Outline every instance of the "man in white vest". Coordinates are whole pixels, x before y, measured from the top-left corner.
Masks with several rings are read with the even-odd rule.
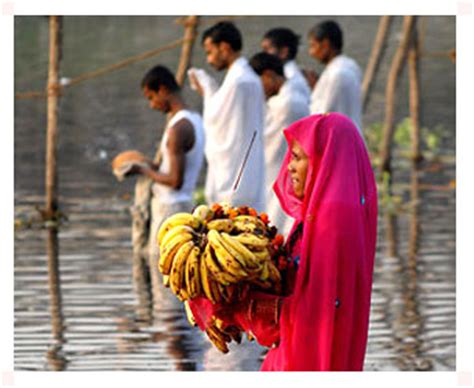
[[[227,71],[223,83],[218,87],[215,81],[203,69],[190,69],[189,73],[191,84],[204,99],[203,119],[206,135],[205,153],[208,164],[208,170],[205,190],[206,198],[209,203],[227,201],[234,206],[247,205],[260,211],[264,211],[264,188],[265,170],[263,148],[264,98],[263,91],[260,81],[249,65],[247,59],[241,56],[242,40],[239,30],[231,22],[220,22],[206,30],[202,37],[202,43],[208,64],[218,71]],[[234,189],[244,158],[255,131],[256,135],[247,162],[236,191]]]
[[[296,62],[300,37],[289,28],[282,27],[272,29],[266,32],[261,43],[262,50],[267,53],[278,56],[284,63],[284,72],[285,78],[292,80],[294,84],[302,95],[306,98],[308,106],[309,105],[311,96],[311,90],[310,86],[298,65]]]
[[[205,138],[202,120],[200,114],[189,109],[181,96],[180,89],[173,74],[166,67],[158,65],[147,72],[142,81],[141,85],[144,96],[148,101],[151,109],[158,110],[167,115],[169,119],[163,134],[160,147],[161,159],[160,163],[145,167],[135,165],[130,173],[144,175],[152,179],[151,222],[149,240],[149,258],[151,278],[153,284],[154,302],[158,302],[161,307],[167,302],[164,298],[156,296],[156,292],[162,293],[161,277],[158,273],[158,265],[159,249],[156,238],[159,228],[165,219],[178,212],[191,212],[193,207],[193,195],[203,162]]]
[[[316,25],[308,34],[309,44],[309,54],[314,58],[325,65],[325,68],[317,81],[312,93],[310,109],[311,114],[331,112],[337,112],[342,113],[351,118],[362,134],[361,88],[362,76],[361,70],[355,61],[342,53],[343,43],[343,33],[339,26],[336,22],[329,20]]]
[[[267,101],[264,134],[265,157],[266,167],[266,181],[265,185],[266,197],[266,210],[271,221],[283,235],[287,236],[292,226],[294,220],[285,214],[273,190],[273,184],[276,179],[287,150],[287,143],[283,134],[283,130],[296,121],[309,115],[309,109],[305,95],[294,78],[285,78],[283,62],[277,56],[261,52],[252,57],[250,64],[254,71],[260,76]]]

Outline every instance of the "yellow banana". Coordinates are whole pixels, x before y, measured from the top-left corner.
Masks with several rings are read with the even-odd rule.
[[[223,353],[228,353],[229,351],[226,341],[226,339],[219,330],[214,327],[216,326],[209,326],[205,331],[208,337],[215,347]]]
[[[192,240],[193,236],[188,233],[184,234],[179,234],[175,235],[171,241],[165,246],[163,248],[160,253],[159,264],[159,269],[161,273],[165,275],[169,275],[171,270],[172,265],[175,256],[181,246],[186,243]]]
[[[264,248],[262,249],[257,249],[252,251],[258,263],[261,264],[267,261],[271,260],[271,255],[269,250],[267,249],[269,248]]]
[[[217,259],[219,263],[223,269],[236,277],[241,280],[248,278],[249,274],[245,271],[238,261],[227,251],[222,242],[221,236],[218,232],[214,230],[210,230],[207,235],[209,243],[215,251]]]
[[[195,217],[201,220],[202,221],[207,221],[211,219],[212,219],[213,215],[214,212],[206,205],[198,205],[194,210],[192,214]]]
[[[265,223],[258,218],[254,216],[244,215],[239,215],[233,219],[234,223],[234,228],[241,232],[258,233],[262,234],[266,231],[266,227]]]
[[[183,302],[185,303],[184,304],[186,316],[190,325],[194,327],[198,325],[197,324],[191,309],[189,305],[189,301],[187,300]]]
[[[268,261],[267,261],[263,263],[262,267],[262,271],[260,275],[259,280],[264,281],[266,281],[269,277],[269,266]]]
[[[211,290],[210,278],[209,276],[206,262],[205,257],[207,253],[205,249],[205,251],[201,259],[200,264],[200,274],[201,286],[204,296],[212,302],[215,303],[214,297]]]
[[[272,261],[268,261],[268,264],[269,278],[273,283],[277,283],[281,282],[281,276],[280,272],[273,262]]]
[[[166,233],[172,228],[178,225],[185,225],[189,226],[194,229],[199,229],[201,222],[198,218],[194,217],[192,214],[183,212],[181,213],[177,213],[171,216],[164,221],[160,227],[156,237],[159,245],[160,246],[163,239]]]
[[[169,275],[163,275],[163,284],[165,287],[169,287]]]
[[[187,225],[178,225],[174,227],[173,227],[166,232],[164,236],[160,245],[160,250],[161,250],[169,244],[169,243],[176,235],[181,234],[189,233],[189,234],[193,235],[194,231],[194,229]]]
[[[214,302],[212,303],[218,303],[222,301],[223,300],[223,296],[220,291],[219,287],[219,283],[211,278],[209,278],[210,289],[213,297]]]
[[[183,288],[181,289],[180,289],[178,294],[177,296],[180,301],[183,302],[188,301],[186,300],[190,299],[188,294],[186,290]]]
[[[208,269],[212,277],[218,282],[224,285],[229,285],[229,284],[238,282],[239,278],[230,273],[227,272],[221,268],[217,261],[216,255],[213,249],[209,243],[205,249],[203,260],[205,260]]]
[[[173,292],[181,299],[180,291],[184,288],[184,273],[187,259],[190,253],[194,246],[194,242],[188,241],[180,247],[173,262],[170,274],[170,287]]]
[[[254,268],[258,267],[259,263],[252,251],[247,248],[241,243],[229,234],[225,233],[221,233],[222,241],[224,243],[225,247],[239,262],[244,268]]]
[[[208,230],[215,230],[219,232],[226,232],[228,233],[232,231],[234,225],[232,220],[230,219],[216,219],[211,221],[207,222],[206,227],[207,225]]]
[[[265,248],[269,245],[269,240],[265,237],[259,237],[254,234],[246,232],[233,236],[236,240],[250,248],[261,249]]]
[[[201,254],[199,247],[195,246],[190,253],[187,260],[186,265],[185,275],[186,289],[190,299],[194,298],[200,294],[199,268],[200,252]]]

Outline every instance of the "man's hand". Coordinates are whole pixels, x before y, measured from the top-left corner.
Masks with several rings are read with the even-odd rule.
[[[319,75],[313,70],[307,69],[303,69],[302,71],[305,78],[309,85],[311,89],[315,89],[314,88],[319,78]]]
[[[196,90],[198,94],[202,97],[204,95],[204,91],[202,87],[197,78],[193,72],[189,72],[188,74],[190,83],[192,88]]]
[[[135,164],[134,164],[127,173],[126,176],[139,175],[143,175],[144,173],[144,169],[142,166]]]

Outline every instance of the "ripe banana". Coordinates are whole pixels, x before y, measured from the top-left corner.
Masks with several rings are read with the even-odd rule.
[[[169,275],[163,275],[163,284],[165,287],[169,287]]]
[[[259,237],[252,233],[246,232],[233,236],[236,240],[245,245],[251,249],[262,249],[267,247],[269,243],[269,240],[265,237]]]
[[[268,261],[268,264],[269,278],[273,283],[277,283],[281,282],[281,275],[278,269],[272,261]]]
[[[221,238],[220,233],[214,230],[210,230],[208,233],[208,239],[209,243],[215,251],[217,259],[219,263],[223,269],[236,277],[241,280],[248,278],[249,274],[245,271],[238,261],[227,251],[222,242]]]
[[[202,221],[207,221],[211,219],[212,219],[213,215],[214,212],[206,205],[198,205],[194,210],[192,214],[195,217],[201,220]]]
[[[201,221],[190,213],[186,213],[182,212],[183,213],[177,213],[171,216],[164,221],[160,227],[157,235],[158,245],[161,246],[161,243],[167,231],[174,227],[178,225],[185,225],[189,226],[194,229],[198,229],[201,225]]]
[[[226,233],[221,233],[222,241],[226,249],[238,260],[241,265],[245,268],[253,269],[258,267],[259,263],[252,251],[247,248],[241,243],[232,236]]]
[[[213,279],[220,283],[224,285],[229,285],[229,284],[238,282],[239,278],[230,273],[223,270],[220,266],[217,261],[216,255],[213,249],[209,243],[205,249],[203,259],[206,263],[207,268]]]
[[[190,325],[194,327],[198,325],[197,324],[189,304],[188,300],[186,300],[185,302],[184,300],[184,305],[186,316]]]
[[[160,253],[159,264],[159,269],[161,273],[165,275],[169,275],[170,273],[173,261],[176,254],[182,245],[192,240],[193,236],[189,233],[179,234],[175,235],[171,241],[165,246],[164,246]]]
[[[180,292],[184,287],[184,273],[187,259],[190,253],[194,246],[194,242],[188,241],[179,248],[173,261],[171,270],[170,275],[170,287],[173,292],[179,297],[183,296]]]
[[[218,330],[215,326],[209,326],[205,331],[208,337],[215,347],[223,353],[228,353],[229,351],[227,344],[227,342],[230,342],[231,340],[230,336],[226,335]],[[229,339],[229,341],[225,340]]]
[[[259,280],[264,281],[266,281],[269,277],[269,261],[265,261],[262,266],[262,270],[260,275]]]
[[[227,233],[231,232],[234,226],[233,220],[229,219],[216,219],[211,221],[207,222],[207,226],[208,230],[215,230],[219,232],[227,232]]]
[[[235,229],[241,232],[246,232],[250,233],[263,234],[266,229],[266,225],[258,218],[254,216],[244,215],[239,215],[233,219]]]
[[[221,293],[220,294],[219,283],[215,281],[211,278],[209,278],[210,289],[212,294],[213,299],[215,302],[213,303],[218,303],[222,301],[223,299],[223,297]]]
[[[208,253],[207,250],[207,246],[206,249],[201,258],[200,263],[200,274],[201,286],[204,296],[212,302],[215,303],[214,297],[211,290],[211,286],[210,282],[211,280],[208,271],[205,257]]]
[[[178,225],[174,227],[173,227],[166,232],[164,236],[160,245],[160,250],[161,250],[169,244],[169,243],[176,235],[181,234],[189,233],[189,234],[193,235],[194,231],[194,229],[189,226],[185,225]]]
[[[186,289],[190,299],[197,297],[200,293],[200,281],[199,277],[200,251],[199,247],[195,246],[193,248],[188,256],[186,263],[185,277]]]

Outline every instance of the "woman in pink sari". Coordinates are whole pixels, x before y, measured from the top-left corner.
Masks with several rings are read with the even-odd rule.
[[[355,126],[346,116],[336,113],[314,115],[297,121],[284,131],[289,148],[274,186],[275,191],[285,212],[296,220],[286,243],[290,257],[297,266],[296,276],[287,282],[292,285],[286,296],[278,296],[261,293],[253,293],[247,301],[233,307],[211,306],[202,300],[193,301],[190,306],[202,330],[210,314],[217,315],[230,325],[237,325],[254,335],[261,345],[272,346],[260,369],[264,371],[362,371],[367,342],[377,223],[377,194],[374,176],[364,142]]]

